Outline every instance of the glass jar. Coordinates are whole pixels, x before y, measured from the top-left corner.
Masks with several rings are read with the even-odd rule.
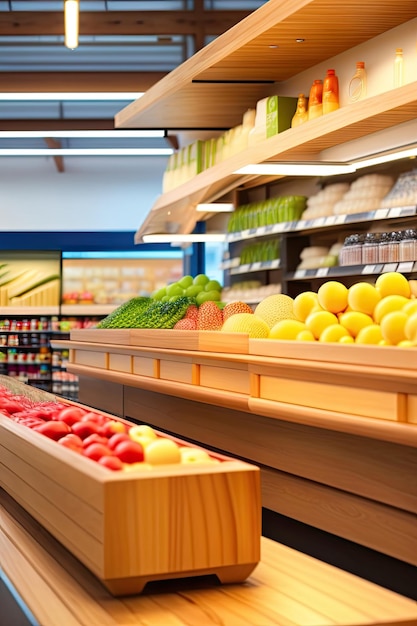
[[[378,263],[389,263],[389,232],[384,232],[379,235],[378,254]]]
[[[403,234],[399,243],[399,262],[413,261],[417,260],[417,231],[414,229],[408,229],[403,232]]]
[[[379,258],[378,240],[377,236],[373,233],[367,233],[364,238],[362,249],[362,264],[374,264],[378,262]]]
[[[401,237],[401,232],[397,231],[392,231],[389,236],[388,257],[389,257],[388,262],[399,262],[399,245]]]

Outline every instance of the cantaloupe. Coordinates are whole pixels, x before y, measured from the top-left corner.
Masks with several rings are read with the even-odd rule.
[[[223,311],[223,317],[224,321],[233,315],[240,313],[246,313],[253,314],[253,310],[251,308],[247,303],[240,301],[235,301],[228,303],[224,306]]]
[[[270,329],[267,323],[253,313],[238,313],[228,318],[223,324],[222,328],[222,332],[237,333],[245,333],[251,338],[267,338],[269,335]]]
[[[256,307],[254,312],[256,316],[260,318],[266,322],[270,329],[279,321],[287,319],[297,319],[293,309],[293,298],[284,294],[273,294],[263,299]]]

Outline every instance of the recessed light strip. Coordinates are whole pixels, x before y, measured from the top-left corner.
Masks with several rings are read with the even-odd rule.
[[[0,92],[0,101],[123,101],[121,100],[131,101],[135,100],[143,96],[143,92],[37,92]]]
[[[201,203],[196,205],[196,210],[199,212],[210,212],[214,213],[221,212],[234,212],[234,207],[233,203]]]
[[[301,176],[328,176],[355,172],[355,167],[349,164],[301,163],[270,163],[250,164],[239,169],[234,172],[235,174],[252,175],[281,175],[286,176],[290,175]]]
[[[0,149],[0,157],[10,157],[17,156],[21,157],[28,156],[92,156],[170,156],[174,151],[170,148],[67,148],[60,149],[56,148],[24,149],[26,148],[18,149],[8,148],[10,149]]]

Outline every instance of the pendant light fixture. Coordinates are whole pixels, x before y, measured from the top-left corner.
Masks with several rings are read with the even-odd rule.
[[[65,46],[70,49],[74,49],[78,47],[79,21],[79,0],[65,0],[64,7],[65,38]]]

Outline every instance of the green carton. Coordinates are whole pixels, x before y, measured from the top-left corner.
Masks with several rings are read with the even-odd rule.
[[[266,137],[268,138],[290,128],[292,119],[296,111],[297,105],[297,98],[293,97],[279,96],[275,95],[267,98],[266,107]]]

